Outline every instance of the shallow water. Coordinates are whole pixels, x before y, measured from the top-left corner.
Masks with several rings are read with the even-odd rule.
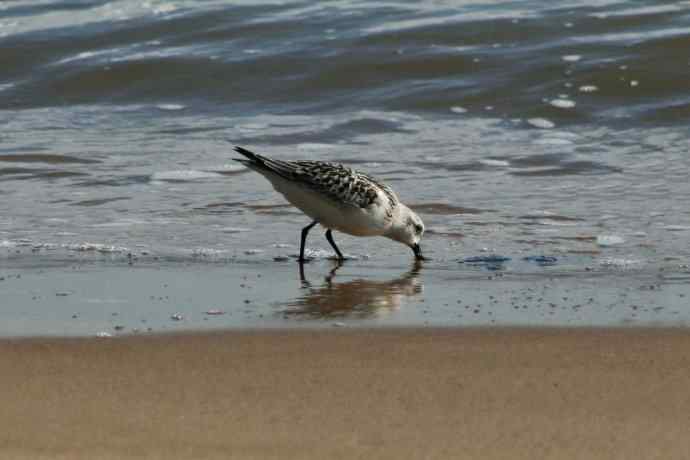
[[[556,255],[560,270],[581,273],[585,268],[653,276],[664,270],[678,286],[687,284],[690,213],[687,208],[689,160],[690,3],[593,1],[535,2],[262,2],[108,1],[72,2],[49,1],[0,3],[0,274],[84,256],[107,270],[134,257],[185,264],[234,264],[271,271],[275,262],[296,253],[300,228],[309,221],[271,189],[265,180],[232,161],[234,143],[287,159],[319,159],[342,162],[387,180],[426,222],[425,252],[434,258],[424,269],[439,272],[431,279],[467,269],[458,260],[494,253],[514,258],[505,270],[530,274],[532,265],[517,262],[528,255]],[[344,252],[358,259],[350,276],[368,280],[371,271],[393,281],[409,262],[408,250],[389,241],[335,235]],[[308,244],[318,259],[331,255],[324,237],[314,230]],[[443,282],[434,289],[451,290],[454,284]],[[606,322],[595,313],[591,323]]]
[[[339,267],[332,261],[315,261],[305,265],[302,274],[294,261],[280,263],[150,257],[121,259],[97,254],[83,254],[65,259],[53,256],[36,259],[18,257],[0,279],[3,296],[0,336],[91,335],[107,337],[120,335],[235,328],[408,327],[567,326],[571,327],[690,326],[688,271],[674,272],[585,266],[594,259],[589,255],[546,265],[522,259],[505,261],[499,268],[477,263],[429,266],[425,264],[396,265],[353,260]]]

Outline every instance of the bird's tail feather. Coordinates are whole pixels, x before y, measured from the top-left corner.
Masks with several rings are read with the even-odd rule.
[[[262,169],[267,170],[290,179],[295,171],[295,166],[288,162],[269,158],[255,153],[242,147],[235,146],[234,150],[247,158],[248,159],[234,159],[237,161],[255,169]]]
[[[239,146],[235,146],[234,149],[237,152],[243,155],[253,162],[260,162],[260,157],[251,151]]]

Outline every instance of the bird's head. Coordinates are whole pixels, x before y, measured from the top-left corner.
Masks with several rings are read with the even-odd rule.
[[[425,230],[424,224],[420,217],[413,211],[404,205],[400,203],[398,212],[394,219],[392,224],[385,236],[406,245],[412,249],[417,260],[425,260],[421,252],[420,242]]]

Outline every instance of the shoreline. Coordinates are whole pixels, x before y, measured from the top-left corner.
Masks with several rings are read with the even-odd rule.
[[[0,337],[23,336],[86,336],[149,333],[261,328],[362,327],[411,327],[610,326],[690,326],[690,312],[686,307],[690,284],[674,282],[686,275],[680,271],[630,271],[604,270],[592,272],[565,267],[522,267],[525,271],[492,272],[482,267],[435,265],[425,267],[349,263],[335,270],[329,261],[315,262],[306,267],[306,279],[300,279],[298,265],[291,263],[246,263],[242,262],[185,264],[168,262],[124,264],[87,259],[82,264],[4,268],[0,274],[3,297],[0,307]]]
[[[680,458],[690,446],[686,431],[690,402],[690,332],[683,328],[422,328],[258,330],[163,334],[109,338],[0,338],[0,400],[5,416],[0,419],[0,455],[18,459],[143,458],[443,458]]]
[[[670,334],[686,332],[690,335],[690,325],[684,323],[675,325],[664,324],[656,325],[642,324],[590,325],[567,325],[549,324],[532,326],[519,324],[500,324],[496,325],[478,324],[440,326],[436,325],[348,325],[344,323],[331,322],[322,324],[254,326],[242,327],[230,327],[223,329],[172,329],[134,332],[128,331],[116,333],[107,336],[89,335],[30,335],[0,336],[0,347],[16,343],[42,342],[59,344],[63,343],[95,342],[141,340],[191,339],[204,337],[235,336],[257,336],[315,334],[365,335],[370,334],[452,334],[486,334],[490,335],[507,334],[542,334],[546,335],[557,334],[594,334],[598,333],[625,334],[643,333],[647,334]]]

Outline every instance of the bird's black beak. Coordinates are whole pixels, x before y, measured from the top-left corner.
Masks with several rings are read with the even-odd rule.
[[[411,246],[411,247],[414,253],[416,260],[428,260],[422,255],[422,251],[420,245],[417,243]]]

